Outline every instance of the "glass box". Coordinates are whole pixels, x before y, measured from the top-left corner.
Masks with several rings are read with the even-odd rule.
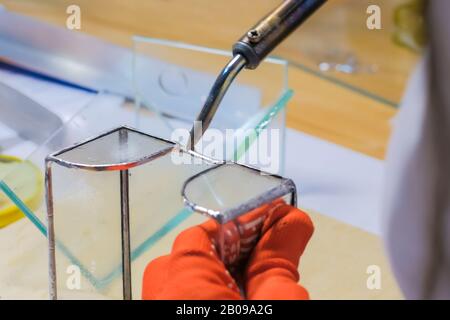
[[[180,231],[200,223],[210,217],[222,226],[254,209],[286,196],[290,204],[295,204],[295,187],[292,181],[233,163],[222,163],[191,151],[186,151],[178,145],[127,127],[121,127],[53,154],[47,157],[46,178],[51,298],[57,298],[57,293],[75,289],[85,295],[130,299],[140,297],[144,269],[147,263],[160,256],[169,253],[173,241]],[[76,282],[72,272],[78,273],[84,277]],[[222,253],[228,250],[223,243],[220,247]],[[238,191],[233,185],[240,186]]]

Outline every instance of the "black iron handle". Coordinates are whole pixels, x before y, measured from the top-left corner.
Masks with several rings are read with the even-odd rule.
[[[247,60],[246,68],[251,69],[255,69],[266,56],[280,43],[299,26],[312,14],[324,4],[327,0],[286,0],[251,29],[233,46],[233,55],[241,54]]]

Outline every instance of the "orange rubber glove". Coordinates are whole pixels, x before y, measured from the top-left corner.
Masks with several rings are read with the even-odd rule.
[[[307,291],[298,284],[299,275],[297,270],[300,258],[313,232],[313,224],[307,215],[298,209],[287,205],[283,201],[279,200],[254,210],[221,228],[212,220],[182,232],[176,239],[173,245],[171,254],[153,260],[147,267],[144,273],[142,295],[142,299],[187,299],[215,300],[226,299],[232,300],[245,298],[252,299],[309,299]],[[245,297],[240,293],[239,284],[245,291]]]

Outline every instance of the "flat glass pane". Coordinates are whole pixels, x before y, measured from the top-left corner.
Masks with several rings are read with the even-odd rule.
[[[54,225],[57,255],[56,264],[58,291],[58,298],[69,298],[73,295],[82,298],[93,296],[122,299],[121,224],[119,176],[118,172],[91,172],[83,170],[69,169],[55,165],[52,170],[54,218]]]
[[[211,125],[195,148],[199,153],[220,160],[231,160],[254,166],[273,173],[283,173],[285,108],[292,95],[287,85],[287,64],[281,59],[265,59],[256,70],[243,70],[232,83],[213,119]],[[190,130],[193,122],[200,111],[214,82],[222,69],[232,57],[230,52],[206,48],[168,41],[142,37],[134,37],[134,64],[133,71],[134,83],[137,99],[142,106],[159,113],[169,115],[174,119],[168,122],[173,129],[169,137],[161,136],[186,145],[187,135],[181,137],[176,134],[181,129]],[[270,135],[276,148],[271,149],[266,147],[263,135]],[[261,160],[257,153],[263,148],[268,156]]]
[[[130,214],[132,258],[132,286],[134,299],[139,299],[141,295],[143,275],[146,265],[154,259],[160,256],[170,254],[173,242],[178,234],[184,230],[205,221],[207,218],[196,213],[185,207],[181,195],[181,189],[184,182],[191,176],[212,166],[210,163],[197,159],[195,164],[174,164],[181,156],[175,152],[157,159],[142,166],[136,167],[130,170]]]
[[[110,134],[103,136],[76,148],[62,153],[56,157],[71,163],[81,163],[92,166],[99,165],[108,165],[135,162],[171,147],[174,144],[157,139],[150,139],[143,134],[125,128],[118,129]]]
[[[225,164],[201,174],[187,183],[184,190],[186,199],[195,204],[201,207],[218,212],[225,212],[260,196],[272,189],[279,186],[283,180],[277,177],[261,173],[255,170],[243,167],[233,164]]]

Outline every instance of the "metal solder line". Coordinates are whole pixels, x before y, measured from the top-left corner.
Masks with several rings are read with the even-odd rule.
[[[121,231],[122,253],[122,268],[123,296],[124,300],[132,300],[131,275],[131,252],[130,229],[130,215],[129,192],[129,169],[126,170],[120,170],[120,194],[121,216]],[[127,149],[128,147],[128,132],[124,130],[119,130],[119,143],[121,147]]]
[[[195,122],[190,132],[189,140],[187,145],[187,149],[193,150],[196,144],[202,136],[209,126],[224,96],[234,79],[244,67],[248,61],[241,55],[237,53],[230,61],[221,72],[214,83],[210,91],[206,101]]]

